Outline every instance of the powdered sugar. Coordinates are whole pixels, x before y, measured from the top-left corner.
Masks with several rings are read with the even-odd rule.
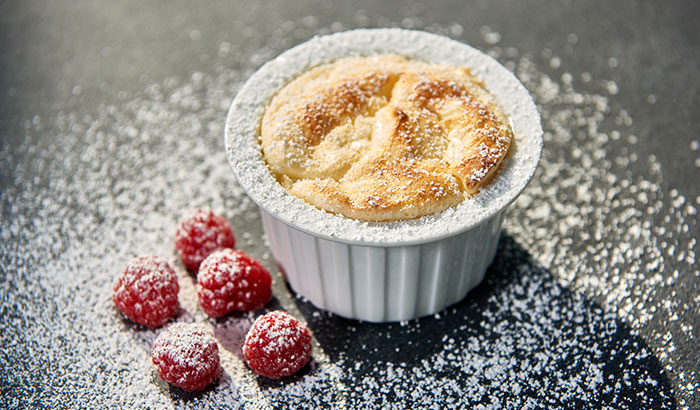
[[[349,388],[348,394],[353,402],[369,402],[378,408],[430,407],[438,403],[488,409],[507,408],[606,408],[663,408],[670,405],[672,399],[653,357],[638,337],[630,337],[628,328],[617,321],[614,315],[560,286],[544,268],[536,266],[527,253],[510,238],[504,237],[495,265],[485,284],[472,294],[472,299],[444,312],[438,320],[425,320],[394,327],[378,328],[362,325],[346,330],[341,322],[328,331],[322,328],[327,325],[323,319],[310,323],[321,342],[333,346],[331,353],[342,365]],[[376,348],[388,344],[396,349]],[[437,346],[426,350],[425,344]],[[443,326],[446,321],[455,326]]]

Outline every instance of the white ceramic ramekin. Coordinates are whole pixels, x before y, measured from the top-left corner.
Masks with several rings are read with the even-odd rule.
[[[244,85],[234,100],[227,116],[226,131],[226,152],[239,184],[259,207],[265,232],[273,254],[292,288],[317,306],[345,317],[375,322],[401,321],[432,314],[460,300],[481,281],[496,252],[504,210],[523,190],[536,170],[542,147],[542,132],[539,115],[529,93],[513,74],[490,57],[469,46],[445,37],[423,32],[397,29],[352,30],[313,39],[285,52],[259,69]],[[259,126],[266,106],[277,90],[297,76],[312,67],[344,57],[375,54],[398,54],[412,59],[466,66],[481,78],[511,122],[515,137],[511,150],[496,178],[477,195],[442,213],[414,220],[383,223],[368,223],[325,212],[288,193],[274,178],[263,159],[259,143]]]

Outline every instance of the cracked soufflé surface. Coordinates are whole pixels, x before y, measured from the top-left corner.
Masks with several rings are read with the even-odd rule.
[[[280,90],[266,110],[261,127],[262,150],[269,167],[283,186],[293,194],[322,209],[360,220],[381,221],[411,219],[440,212],[463,201],[492,179],[508,152],[513,134],[507,120],[481,82],[468,68],[413,61],[394,55],[377,56],[347,58],[309,70]]]

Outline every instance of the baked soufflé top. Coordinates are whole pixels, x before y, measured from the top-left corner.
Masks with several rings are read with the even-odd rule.
[[[278,181],[292,194],[325,211],[364,221],[394,221],[412,219],[438,213],[474,195],[494,177],[508,152],[514,136],[507,119],[481,81],[467,68],[409,60],[395,55],[379,56],[346,58],[308,70],[281,89],[270,102],[262,119],[260,134],[263,157]]]

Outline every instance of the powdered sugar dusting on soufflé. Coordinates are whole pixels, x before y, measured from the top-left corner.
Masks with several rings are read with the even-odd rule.
[[[492,180],[509,151],[513,137],[509,122],[483,84],[468,68],[409,60],[396,54],[346,58],[309,70],[282,88],[270,102],[263,117],[260,131],[263,156],[275,178],[292,194],[321,209],[355,219],[370,221],[391,221],[412,219],[441,212],[471,197]]]

